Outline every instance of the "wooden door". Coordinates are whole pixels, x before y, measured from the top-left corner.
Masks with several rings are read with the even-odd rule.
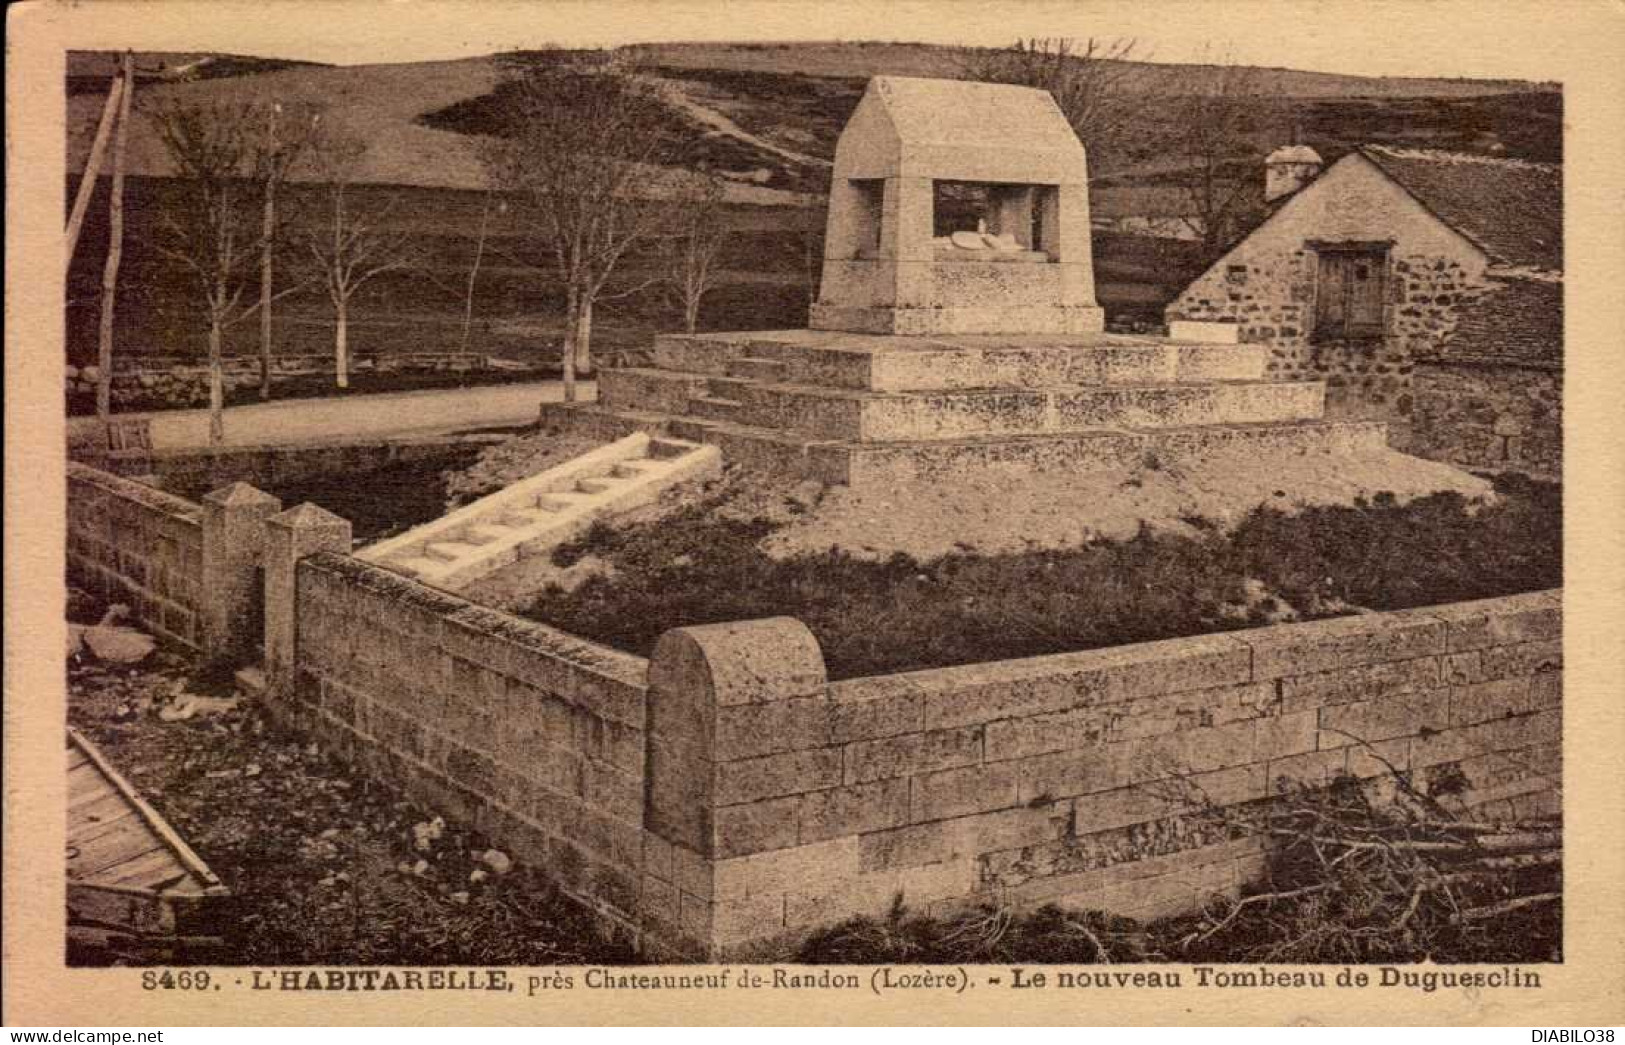
[[[1374,251],[1325,251],[1320,254],[1315,310],[1315,329],[1317,336],[1331,338],[1380,337],[1384,331],[1383,319],[1385,255]]]

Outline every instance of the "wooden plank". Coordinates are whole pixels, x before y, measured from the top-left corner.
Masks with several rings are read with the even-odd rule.
[[[148,853],[165,851],[161,841],[152,837],[150,833],[138,828],[128,828],[112,833],[81,846],[69,847],[68,874],[82,880],[94,878],[112,867]]]
[[[94,745],[70,728],[70,739],[85,752],[89,758],[114,787],[127,796],[151,829],[173,853],[183,867],[207,886],[222,884],[215,875],[190,847],[150,805],[143,800],[125,778],[108,762]]]
[[[102,873],[114,884],[137,884],[155,888],[161,885],[169,885],[187,876],[186,870],[176,861],[174,854],[165,849],[158,849],[125,861],[115,867],[108,869]]]
[[[99,795],[109,789],[108,783],[92,764],[87,763],[68,771],[68,791],[70,800],[76,800],[91,794]]]
[[[110,789],[103,794],[69,810],[68,821],[69,840],[72,840],[75,832],[93,828],[96,824],[107,821],[126,813],[134,812],[133,808],[118,794]]]
[[[133,821],[139,821],[138,813],[126,805],[120,805],[116,811],[102,818],[90,820],[70,827],[68,842],[70,846],[82,847],[113,832],[123,830]]]

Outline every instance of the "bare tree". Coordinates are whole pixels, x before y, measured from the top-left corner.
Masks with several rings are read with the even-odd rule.
[[[224,438],[223,334],[228,327],[256,313],[263,303],[242,307],[247,279],[259,256],[260,238],[254,231],[245,204],[252,199],[252,147],[248,136],[253,107],[239,103],[192,103],[169,101],[149,111],[178,178],[187,184],[183,203],[162,213],[159,253],[187,268],[196,280],[205,304],[208,333],[210,443],[217,446]],[[273,296],[273,301],[299,288],[291,286]]]
[[[531,68],[515,82],[515,124],[511,136],[496,143],[486,154],[493,184],[521,196],[549,249],[566,298],[566,334],[562,350],[565,399],[575,400],[577,375],[591,371],[590,339],[593,310],[618,263],[631,247],[648,237],[661,222],[667,206],[651,191],[657,167],[678,165],[683,146],[669,133],[667,116],[659,88],[621,61],[583,57],[571,63]]]
[[[693,334],[697,328],[700,309],[705,295],[715,287],[721,277],[720,252],[728,231],[721,220],[725,188],[720,178],[707,174],[703,180],[678,192],[674,197],[675,211],[674,234],[665,241],[663,255],[664,285],[683,310],[685,331]]]
[[[358,205],[351,192],[364,146],[352,140],[332,139],[321,142],[312,159],[324,185],[324,218],[321,228],[304,237],[316,279],[324,286],[336,317],[334,341],[336,386],[343,389],[349,386],[348,318],[351,299],[364,284],[380,274],[406,266],[405,234],[386,230],[383,226],[389,207],[368,208]]]
[[[493,190],[488,188],[483,198],[481,218],[474,256],[470,266],[465,292],[465,309],[459,349],[465,353],[468,349],[472,326],[476,282],[483,260],[493,215],[506,215],[510,206],[505,199],[497,199]]]
[[[269,400],[272,389],[273,319],[274,281],[273,262],[278,237],[277,198],[279,189],[301,157],[313,143],[320,125],[320,113],[308,106],[287,106],[275,100],[259,104],[250,127],[256,132],[249,135],[254,178],[261,185],[262,223],[260,238],[260,295],[258,308],[260,324],[260,399]]]
[[[1257,174],[1261,160],[1257,146],[1247,135],[1259,104],[1256,69],[1226,63],[1217,66],[1203,88],[1171,100],[1174,117],[1174,137],[1169,150],[1190,164],[1180,179],[1189,211],[1184,223],[1202,240],[1208,257],[1218,257],[1261,211],[1263,201]]]
[[[104,267],[99,324],[98,357],[98,377],[96,395],[97,416],[105,423],[110,418],[111,402],[113,331],[118,275],[121,264],[124,235],[124,187],[128,133],[135,84],[133,52],[126,51],[121,65],[124,87],[120,96],[115,139],[109,210],[109,245]],[[93,182],[98,174],[92,167],[84,176]]]
[[[1048,90],[1082,142],[1094,155],[1115,156],[1124,146],[1125,131],[1134,118],[1140,99],[1127,91],[1135,71],[1132,59],[1138,45],[1136,40],[1121,38],[1104,40],[1091,37],[1080,42],[1069,38],[1035,38],[1020,40],[1005,48],[971,50],[962,65],[961,76],[968,79],[1033,87]]]

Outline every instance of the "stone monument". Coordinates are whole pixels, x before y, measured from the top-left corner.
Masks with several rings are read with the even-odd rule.
[[[873,78],[838,141],[830,191],[820,297],[811,312],[811,329],[886,334],[1003,333],[1093,333],[1103,329],[1102,313],[1095,303],[1085,150],[1048,92],[1019,86],[883,76]],[[936,203],[949,186],[978,189],[983,211],[976,229],[945,229]]]
[[[837,145],[819,298],[804,329],[660,335],[653,344],[653,366],[602,369],[596,403],[545,404],[543,423],[610,441],[637,430],[719,446],[726,463],[861,488],[890,490],[910,481],[1024,480],[1074,473],[1081,464],[1197,463],[1217,447],[1240,445],[1257,454],[1351,453],[1385,448],[1387,428],[1379,422],[1326,421],[1322,382],[1269,379],[1265,345],[1238,343],[1235,324],[1178,323],[1167,336],[1105,334],[1093,289],[1085,150],[1047,92],[1014,86],[879,76],[873,79]]]

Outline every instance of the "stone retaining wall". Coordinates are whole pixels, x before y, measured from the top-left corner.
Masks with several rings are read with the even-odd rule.
[[[638,888],[644,843],[645,661],[452,596],[334,550],[302,558],[292,591],[270,579],[267,630],[293,629],[293,650],[268,634],[274,704],[369,774],[484,833],[494,844],[552,877],[563,890],[594,909],[609,924],[637,935]],[[288,542],[274,539],[277,573],[288,568]],[[308,516],[286,531],[295,544]]]
[[[68,463],[67,558],[69,580],[128,607],[134,620],[158,634],[217,658],[242,658],[255,644],[252,629],[259,619],[257,603],[263,520],[278,511],[279,501],[245,484],[235,483],[207,494],[201,505],[75,462]]]
[[[672,629],[646,661],[453,596],[350,556],[350,524],[308,503],[276,515],[276,499],[237,483],[193,504],[75,463],[69,466],[69,571],[129,601],[143,624],[208,653],[240,652],[263,634],[268,704],[377,779],[465,823],[540,870],[657,958],[777,957],[811,931],[857,914],[883,915],[895,900],[936,914],[983,902],[1021,907],[1053,902],[1146,918],[1182,911],[1253,880],[1268,856],[1258,840],[1208,814],[1349,774],[1375,782],[1401,771],[1424,789],[1449,782],[1448,802],[1478,817],[1526,818],[1561,811],[1561,591],[830,683],[817,641],[801,622],[786,618]]]
[[[1260,842],[1199,814],[1204,807],[1257,803],[1291,783],[1317,785],[1345,772],[1367,779],[1407,771],[1426,781],[1460,770],[1465,788],[1453,801],[1485,815],[1533,816],[1559,808],[1561,624],[1560,592],[1546,593],[828,684],[816,642],[799,622],[784,620],[680,629],[662,638],[651,663],[649,828],[668,843],[645,857],[643,895],[645,923],[697,954],[758,954],[854,914],[883,915],[897,897],[913,909],[939,912],[984,902],[1026,906],[1055,902],[1147,918],[1193,908],[1212,892],[1232,892],[1258,874],[1266,857]]]

